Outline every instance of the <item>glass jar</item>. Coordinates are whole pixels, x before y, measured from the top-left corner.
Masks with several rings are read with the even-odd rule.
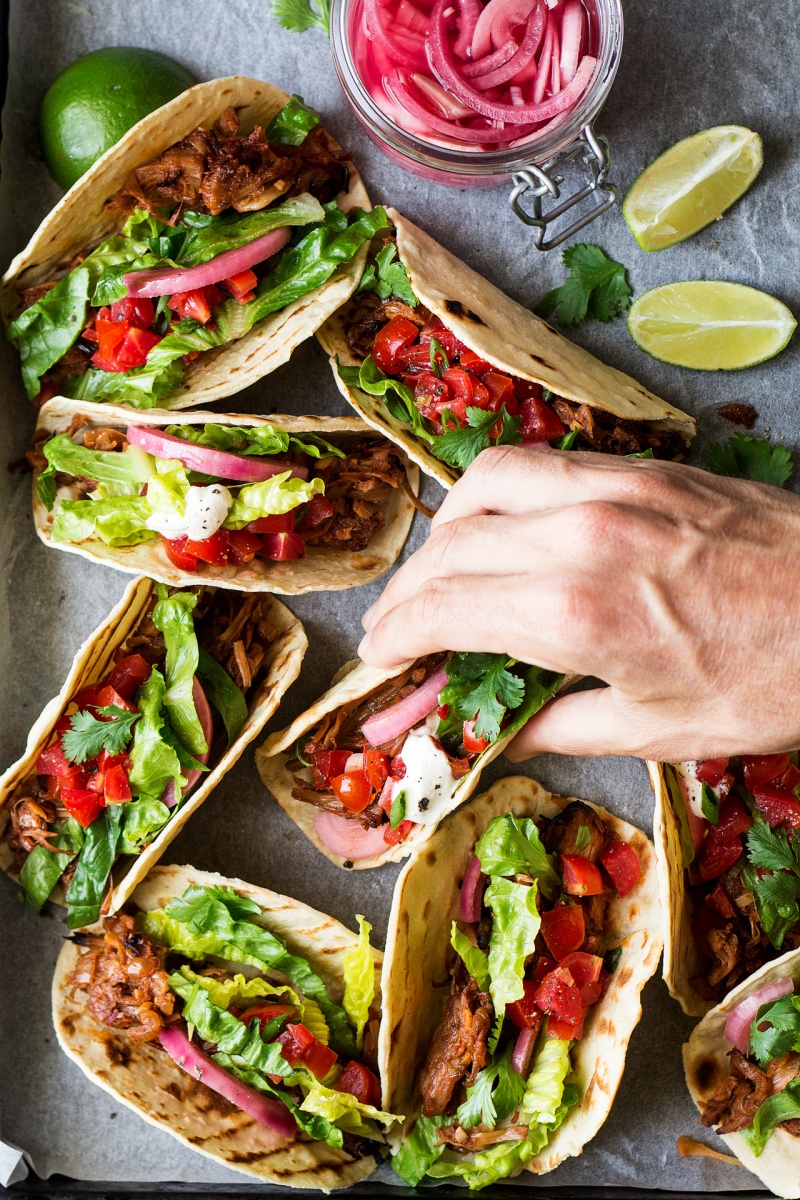
[[[507,149],[476,150],[456,148],[422,140],[393,121],[374,100],[358,71],[352,50],[355,38],[367,36],[359,31],[354,34],[355,22],[362,22],[362,0],[331,0],[331,41],[334,64],[345,97],[372,141],[399,166],[430,181],[453,187],[495,187],[513,180],[510,203],[517,216],[534,229],[537,248],[547,249],[555,247],[619,200],[619,190],[607,180],[610,163],[607,141],[594,132],[593,124],[603,106],[618,70],[623,38],[622,0],[591,0],[594,48],[597,64],[591,82],[575,106],[562,121],[557,118],[519,144]],[[593,196],[594,206],[547,240],[547,227],[561,215]],[[563,167],[570,163],[576,164],[587,180],[570,195],[562,199]],[[548,198],[556,203],[545,212],[543,201]]]

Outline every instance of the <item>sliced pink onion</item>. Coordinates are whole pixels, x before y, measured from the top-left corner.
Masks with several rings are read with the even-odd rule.
[[[291,227],[283,227],[271,231],[244,246],[225,251],[204,264],[188,268],[165,267],[127,273],[122,277],[130,296],[155,297],[190,291],[217,283],[236,275],[271,257],[284,247],[291,238]]]
[[[524,1078],[528,1070],[536,1039],[536,1032],[532,1029],[523,1029],[518,1035],[513,1049],[511,1062],[514,1069]]]
[[[459,903],[461,920],[468,923],[474,923],[480,921],[482,896],[486,879],[482,873],[480,860],[477,856],[473,856],[462,881]]]
[[[533,102],[537,104],[542,102],[549,82],[554,45],[555,35],[554,21],[551,16],[548,21],[541,52],[538,63],[537,73],[533,93]]]
[[[752,1023],[760,1007],[794,991],[794,982],[790,977],[765,985],[737,1004],[728,1016],[725,1027],[725,1038],[743,1054],[747,1055]]]
[[[430,714],[438,705],[438,695],[447,683],[447,669],[443,666],[412,693],[389,708],[369,718],[361,727],[361,732],[372,746],[378,746],[390,741],[407,731]]]
[[[439,135],[439,140],[455,143],[465,142],[472,145],[480,145],[484,143],[497,143],[503,141],[502,135],[495,129],[481,128],[474,126],[462,126],[437,117],[423,107],[413,94],[399,69],[387,76],[384,81],[384,87],[404,117],[396,123],[403,127],[406,120],[405,114],[409,113],[425,125],[426,135],[431,131]],[[526,135],[534,131],[534,125],[529,125],[525,130],[515,129],[515,133]]]
[[[542,40],[545,24],[544,10],[537,6],[528,21],[523,38],[515,55],[505,64],[490,72],[474,79],[475,86],[484,89],[496,87],[511,80],[531,62]]]
[[[583,25],[583,8],[581,0],[568,0],[564,9],[561,26],[561,47],[560,72],[562,85],[568,84],[574,77],[577,70]]]
[[[519,44],[515,39],[511,38],[498,49],[478,60],[464,67],[463,74],[465,78],[474,78],[489,73],[508,62],[519,50]]]
[[[185,1026],[176,1024],[164,1029],[159,1036],[159,1041],[166,1052],[180,1068],[249,1115],[275,1135],[273,1139],[264,1139],[263,1149],[267,1150],[276,1149],[294,1138],[297,1131],[295,1120],[288,1108],[279,1101],[266,1096],[231,1076],[188,1038]]]
[[[493,46],[498,49],[507,40],[514,25],[521,25],[527,22],[537,0],[490,0],[478,18],[474,32],[471,47],[473,61],[483,57],[490,53]]]
[[[463,105],[443,89],[439,83],[426,74],[420,72],[412,73],[410,77],[423,94],[437,107],[446,119],[456,120],[475,117],[473,110]]]
[[[364,16],[368,32],[371,38],[386,54],[392,62],[399,63],[409,68],[427,70],[427,63],[422,40],[417,44],[412,41],[408,30],[400,31],[395,24],[390,34],[384,23],[385,16],[376,0],[364,0]]]
[[[193,680],[192,696],[203,733],[209,750],[194,756],[197,760],[205,765],[208,761],[214,731],[212,710],[202,687],[196,675]],[[177,802],[175,793],[174,780],[170,780],[161,797],[162,802],[169,808],[174,807]],[[182,795],[186,794],[204,773],[194,767],[186,772],[186,783],[182,790]]]
[[[396,19],[399,25],[423,36],[426,32],[428,23],[427,16],[408,0],[400,0],[396,12]]]
[[[334,853],[346,860],[357,860],[376,856],[387,849],[387,844],[384,839],[384,824],[366,829],[355,819],[351,819],[326,811],[318,811],[314,817],[315,829],[322,843]]]
[[[553,52],[551,60],[550,85],[550,90],[553,95],[559,94],[562,89],[562,82],[560,66],[560,41],[558,29],[554,26],[554,31]]]
[[[129,442],[158,458],[177,459],[190,469],[224,479],[247,482],[260,482],[288,471],[294,477],[306,479],[308,475],[308,468],[275,459],[243,456],[198,445],[156,429],[145,426],[129,426],[126,431],[126,437]]]
[[[458,25],[458,34],[453,46],[454,52],[462,59],[467,59],[474,36],[475,28],[483,10],[479,0],[462,0]]]

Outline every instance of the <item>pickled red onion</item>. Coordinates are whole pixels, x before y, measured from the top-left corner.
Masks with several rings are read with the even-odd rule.
[[[538,0],[490,0],[480,14],[476,23],[471,43],[472,59],[476,60],[487,55],[493,46],[498,48],[508,40],[512,28],[516,25],[521,25],[527,22],[535,5],[538,7]]]
[[[566,85],[573,79],[577,70],[583,23],[583,8],[580,0],[568,0],[565,6],[561,26],[561,49],[560,68],[561,82]]]
[[[537,1036],[537,1031],[530,1029],[523,1029],[518,1035],[512,1053],[511,1063],[513,1068],[524,1078],[529,1066]]]
[[[206,765],[208,761],[214,732],[212,711],[204,691],[196,675],[193,679],[192,696],[199,721],[209,750],[195,755],[198,761]],[[174,782],[171,778],[161,797],[162,802],[170,809],[174,807],[177,802]],[[186,782],[182,789],[182,795],[187,793],[204,773],[195,767],[186,771]]]
[[[369,718],[361,725],[361,733],[372,746],[378,746],[393,740],[427,717],[438,705],[439,694],[447,683],[447,671],[443,666],[412,693],[385,710]]]
[[[472,110],[461,104],[443,89],[437,81],[421,73],[412,73],[410,77],[418,88],[439,108],[445,118],[456,119],[471,118],[475,115]]]
[[[728,1016],[725,1027],[725,1038],[743,1054],[747,1055],[752,1023],[760,1007],[794,991],[794,982],[790,977],[765,985],[737,1004]]]
[[[174,459],[183,463],[187,468],[223,479],[244,482],[262,482],[278,474],[290,472],[292,477],[304,479],[308,478],[308,468],[279,460],[245,456],[198,445],[162,431],[145,426],[129,426],[126,431],[127,441],[158,458]]]
[[[320,840],[329,850],[347,860],[358,860],[376,856],[387,849],[383,831],[390,826],[383,824],[366,829],[354,818],[348,818],[326,811],[317,811],[314,816],[315,829]]]
[[[475,28],[483,10],[479,0],[463,0],[462,4],[458,35],[453,46],[454,51],[461,59],[466,59],[470,50]]]
[[[396,70],[386,77],[385,84],[388,93],[398,106],[407,110],[413,116],[426,123],[429,128],[452,142],[463,142],[475,144],[488,143],[496,144],[503,140],[497,129],[481,128],[473,126],[462,126],[434,116],[413,96],[400,71]],[[534,126],[530,125],[525,132],[533,132]]]
[[[459,899],[460,916],[463,921],[469,923],[474,923],[480,920],[482,896],[486,879],[482,873],[480,860],[475,854],[471,860],[463,879]]]
[[[498,49],[478,60],[471,63],[464,67],[463,73],[466,78],[475,78],[492,71],[508,62],[519,51],[519,44],[515,39],[511,38]]]
[[[528,65],[538,49],[543,37],[545,22],[543,10],[538,5],[529,19],[523,38],[516,53],[508,62],[487,74],[477,77],[473,81],[476,86],[482,89],[498,86],[511,80]]]
[[[291,228],[283,227],[269,232],[244,246],[225,251],[204,264],[189,268],[169,267],[129,272],[122,277],[129,296],[146,297],[155,297],[190,291],[212,285],[236,275],[273,256],[287,244],[291,236]]]

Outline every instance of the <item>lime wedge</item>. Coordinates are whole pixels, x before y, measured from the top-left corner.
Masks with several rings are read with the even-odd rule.
[[[645,168],[628,191],[623,204],[623,214],[631,232],[644,251],[662,250],[686,239],[722,215],[752,184],[763,164],[763,149],[759,134],[735,124],[708,128],[680,141],[668,149]]]
[[[683,281],[657,287],[641,295],[628,311],[628,328],[637,346],[652,357],[673,365],[702,370],[735,370],[755,365],[778,354],[789,342],[797,323],[789,309],[776,298],[751,287],[722,281]]]

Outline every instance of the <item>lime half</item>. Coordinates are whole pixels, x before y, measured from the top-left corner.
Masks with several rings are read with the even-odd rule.
[[[732,124],[707,129],[682,140],[668,149],[645,168],[628,191],[623,204],[623,215],[639,246],[646,251],[661,250],[684,240],[720,217],[752,184],[763,164],[763,147],[758,133]]]
[[[657,287],[639,296],[628,312],[628,328],[636,344],[650,356],[673,365],[702,370],[735,370],[755,365],[778,354],[789,342],[797,323],[789,309],[776,298],[751,287],[722,281],[683,281]]]

